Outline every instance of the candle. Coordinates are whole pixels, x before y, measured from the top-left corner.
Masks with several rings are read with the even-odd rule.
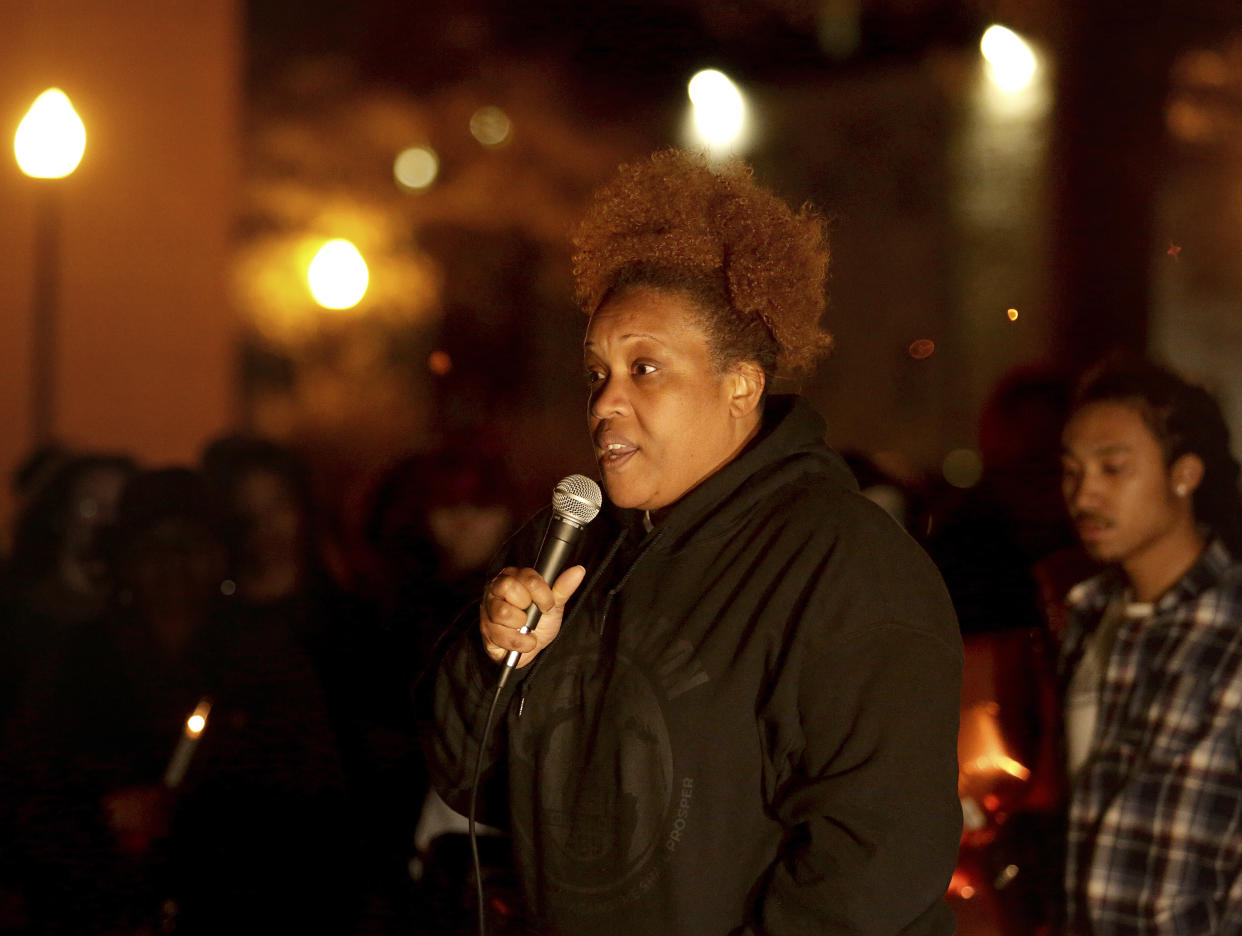
[[[187,719],[183,731],[164,775],[163,785],[170,790],[178,787],[182,781],[196,747],[205,728],[212,704],[209,698],[203,696]]]

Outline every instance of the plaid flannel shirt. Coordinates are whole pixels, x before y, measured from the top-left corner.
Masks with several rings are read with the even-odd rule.
[[[1123,620],[1117,631],[1100,687],[1098,712],[1089,757],[1073,780],[1068,827],[1066,879],[1070,931],[1080,934],[1242,934],[1242,567],[1219,541],[1213,541],[1186,575],[1155,604],[1149,617]],[[1125,586],[1116,569],[1077,585],[1069,594],[1069,615],[1062,658],[1062,674],[1068,675],[1081,657],[1084,640]]]

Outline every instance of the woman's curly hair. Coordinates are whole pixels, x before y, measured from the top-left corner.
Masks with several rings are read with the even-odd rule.
[[[645,160],[621,166],[613,180],[600,188],[574,239],[574,271],[577,299],[589,316],[611,297],[631,287],[647,286],[684,291],[702,308],[717,367],[754,360],[770,378],[779,372],[808,372],[831,345],[831,336],[818,326],[825,307],[824,289],[829,253],[822,220],[808,204],[795,214],[780,198],[756,185],[751,170],[739,162],[710,167],[705,157],[676,150],[663,150]]]

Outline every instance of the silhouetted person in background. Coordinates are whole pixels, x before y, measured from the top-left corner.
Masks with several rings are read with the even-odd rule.
[[[375,487],[365,531],[368,545],[380,563],[371,589],[385,628],[409,647],[413,659],[425,663],[446,625],[477,600],[487,566],[515,526],[516,492],[500,459],[487,453],[450,448],[407,456],[392,467]]]
[[[230,560],[229,576],[236,588],[236,613],[245,626],[259,630],[274,627],[293,633],[313,662],[322,686],[341,754],[351,806],[351,819],[364,852],[358,867],[368,889],[368,906],[377,926],[397,926],[404,913],[410,889],[404,854],[399,861],[385,852],[385,841],[397,837],[408,846],[413,826],[399,833],[404,820],[391,796],[385,796],[384,778],[389,760],[400,759],[399,749],[411,746],[408,694],[394,691],[386,674],[394,662],[375,629],[375,614],[338,585],[323,562],[320,516],[308,463],[296,449],[271,439],[235,433],[212,441],[202,451],[201,466],[223,508]],[[381,725],[397,717],[407,726],[404,738],[389,737]],[[417,799],[420,792],[405,790],[404,796]],[[399,703],[399,715],[389,709]]]
[[[1242,502],[1238,487],[1239,469],[1220,408],[1207,392],[1167,370],[1144,362],[1114,361],[1088,376],[1078,391],[1063,437],[1063,493],[1084,549],[1108,568],[1072,589],[1061,664],[1065,683],[1066,752],[1071,789],[1066,874],[1070,932],[1100,934],[1242,933],[1242,560]]]
[[[161,924],[185,933],[343,931],[353,910],[349,870],[352,854],[344,820],[344,792],[338,760],[314,670],[292,635],[277,628],[254,630],[236,621],[219,589],[228,569],[217,509],[200,477],[187,469],[169,469],[137,475],[126,487],[108,548],[118,589],[103,618],[70,643],[30,683],[4,759],[5,778],[13,792],[16,854],[35,932],[126,933]],[[205,697],[214,704],[183,781],[173,784],[166,773],[191,713]]]
[[[963,494],[943,499],[934,510],[926,545],[945,578],[964,634],[1045,627],[1043,600],[1032,568],[1041,559],[1075,544],[1060,501],[1059,434],[1068,408],[1069,382],[1059,373],[1039,367],[1022,367],[1010,373],[995,386],[980,416],[979,444],[982,472],[979,482]]]
[[[59,448],[46,452],[24,472],[12,551],[4,576],[4,614],[0,626],[0,720],[8,717],[30,667],[76,630],[100,615],[111,593],[110,570],[100,548],[100,533],[114,520],[121,489],[137,468],[127,456],[110,454],[71,454]]]
[[[27,454],[19,463],[12,473],[10,480],[10,490],[17,505],[20,514],[33,493],[41,489],[45,480],[62,464],[74,456],[74,452],[61,442],[53,440],[39,445]]]
[[[425,678],[437,644],[455,619],[474,604],[485,580],[485,568],[514,526],[514,487],[501,461],[475,446],[470,449],[453,447],[405,456],[386,471],[371,494],[364,533],[373,564],[366,588],[378,628],[376,638],[383,651],[375,657],[373,686],[383,686],[387,695],[376,699],[376,709],[388,717],[374,727],[388,739],[387,758],[376,758],[373,773],[380,821],[387,823],[380,841],[392,864],[405,872],[416,852],[415,830],[427,838],[459,827],[449,809],[438,802],[425,809],[430,782],[416,736],[416,719],[430,717],[430,680]],[[457,910],[468,867],[450,859],[447,865],[438,861],[429,876],[420,878],[418,911],[424,926],[433,931],[471,925],[472,913]]]
[[[206,445],[201,458],[202,471],[219,506],[228,559],[228,588],[232,588],[234,614],[251,629],[281,629],[296,638],[315,666],[338,737],[346,749],[347,763],[357,743],[358,697],[367,675],[358,671],[353,608],[326,571],[320,557],[316,509],[308,465],[296,451],[272,440],[245,435],[228,435]]]
[[[983,473],[974,487],[941,499],[931,514],[927,548],[943,574],[957,611],[965,642],[964,697],[959,751],[967,833],[958,867],[979,888],[995,886],[1008,935],[1028,933],[1061,917],[1062,891],[1057,869],[1061,866],[1064,786],[1059,768],[1055,649],[1048,616],[1071,584],[1094,568],[1077,549],[1060,497],[1060,433],[1068,407],[1071,381],[1057,370],[1043,366],[1024,366],[1011,371],[995,385],[980,415],[978,439]],[[993,755],[1011,757],[1019,777],[996,768]]]

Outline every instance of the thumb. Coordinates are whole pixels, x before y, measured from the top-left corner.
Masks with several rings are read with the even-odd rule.
[[[563,571],[558,577],[552,587],[557,609],[563,608],[568,600],[577,589],[585,577],[586,571],[582,565],[575,565]]]

